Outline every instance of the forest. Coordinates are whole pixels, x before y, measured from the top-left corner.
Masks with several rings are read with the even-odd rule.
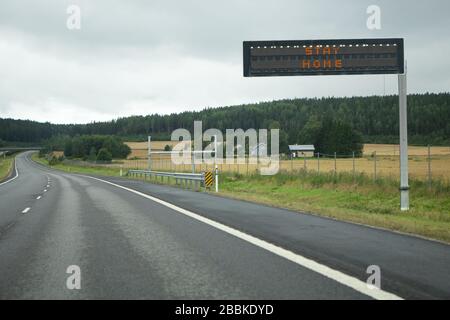
[[[59,135],[73,137],[79,135],[118,135],[124,140],[145,140],[147,135],[151,135],[153,140],[169,140],[171,131],[178,128],[185,128],[192,131],[194,120],[203,120],[203,128],[216,128],[221,130],[241,128],[245,130],[249,128],[280,128],[283,145],[299,143],[314,143],[313,139],[319,139],[317,135],[313,137],[307,135],[316,126],[338,124],[351,127],[354,133],[360,136],[361,140],[357,137],[355,143],[398,143],[398,95],[386,96],[357,97],[339,98],[290,99],[242,105],[208,108],[198,111],[188,111],[175,114],[163,115],[156,114],[120,118],[105,122],[93,122],[86,124],[60,124],[42,123],[26,120],[0,119],[0,139],[7,143],[19,143],[41,144],[48,139]],[[450,93],[430,94],[432,93],[408,95],[408,117],[409,143],[417,145],[450,145]],[[327,137],[322,135],[322,140]]]

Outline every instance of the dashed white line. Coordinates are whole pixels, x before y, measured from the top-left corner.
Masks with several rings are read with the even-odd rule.
[[[44,191],[44,193],[47,192],[47,189],[44,189],[43,193]]]
[[[39,196],[36,198],[37,200],[41,199],[41,196]]]
[[[190,211],[179,207],[162,200],[132,189],[107,181],[101,179],[88,176],[82,176],[84,177],[96,180],[128,191],[158,203],[180,213],[211,226],[222,231],[238,238],[268,251],[274,254],[315,272],[320,274],[365,295],[369,296],[375,299],[388,300],[402,300],[402,298],[392,293],[379,289],[369,287],[365,282],[322,264],[293,252],[230,227]]]
[[[21,212],[24,214],[26,214],[28,212],[30,212],[28,211],[32,208],[28,207]]]

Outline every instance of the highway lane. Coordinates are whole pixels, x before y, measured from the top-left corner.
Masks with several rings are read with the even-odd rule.
[[[176,212],[168,207],[114,186],[85,177],[48,170],[32,163],[22,154],[17,158],[18,177],[15,181],[0,187],[1,222],[12,226],[3,230],[0,236],[0,299],[87,299],[117,298],[122,299],[170,299],[185,298],[212,299],[216,298],[231,299],[365,299],[369,297],[335,281],[206,224]],[[81,271],[81,290],[69,290],[66,285],[67,269],[71,265],[78,265]],[[48,178],[51,182],[47,192],[43,192],[47,186]],[[22,213],[23,208],[30,208],[27,214]]]
[[[375,265],[380,266],[382,277],[382,289],[393,292],[406,299],[450,299],[450,245],[421,238],[334,220],[308,214],[304,214],[257,204],[229,199],[208,194],[191,192],[180,189],[136,181],[110,177],[102,179],[146,193],[151,194],[158,198],[177,205],[267,241],[355,277],[364,281],[368,275],[366,271],[368,266]]]
[[[364,281],[369,277],[365,269],[370,265],[379,265],[382,272],[382,288],[405,298],[450,298],[448,267],[450,263],[450,250],[448,245],[394,233],[294,212],[174,188],[118,178],[102,178],[118,186],[87,177],[62,173],[37,165],[22,155],[17,160],[19,177],[7,187],[0,187],[0,223],[15,221],[0,237],[0,298],[191,298],[356,299],[369,297],[348,287],[292,262],[137,194],[117,187],[123,186],[166,201],[296,253]],[[82,271],[83,287],[77,291],[68,290],[64,285],[68,275],[64,270],[71,264],[79,265]],[[47,180],[51,180],[50,187],[40,200],[34,198],[42,189]],[[31,207],[27,214],[20,214],[23,207]],[[10,199],[17,201],[13,206]]]
[[[19,213],[28,208],[31,204],[35,202],[36,198],[42,195],[46,189],[50,189],[49,179],[48,175],[35,173],[35,169],[25,164],[25,159],[23,155],[16,160],[17,162],[14,171],[18,171],[18,176],[14,179],[10,179],[0,185],[0,233],[15,223],[20,216]],[[12,173],[12,177],[16,177],[16,173]]]

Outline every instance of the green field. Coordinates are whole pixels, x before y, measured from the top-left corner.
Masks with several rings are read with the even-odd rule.
[[[398,183],[395,179],[381,178],[374,182],[373,178],[363,174],[358,175],[354,178],[350,173],[340,173],[335,176],[333,173],[314,173],[301,171],[294,174],[281,173],[274,176],[228,174],[222,174],[220,178],[220,195],[304,212],[311,212],[318,215],[419,235],[444,241],[450,242],[450,186],[446,183],[436,180],[430,188],[425,182],[418,180],[411,180],[411,209],[406,212],[399,211],[399,198]],[[79,166],[58,164],[52,167],[68,172],[103,175],[110,176],[119,176],[119,168]],[[48,165],[46,160],[33,155],[35,161]]]
[[[1,181],[7,177],[9,173],[12,168],[13,161],[14,157],[10,156],[8,156],[5,158],[4,159],[2,155],[0,158],[0,181]]]

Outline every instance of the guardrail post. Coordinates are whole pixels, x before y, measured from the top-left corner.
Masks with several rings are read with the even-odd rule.
[[[205,173],[207,171],[202,172],[202,179],[204,190],[204,192],[206,192],[206,188],[205,177]]]

